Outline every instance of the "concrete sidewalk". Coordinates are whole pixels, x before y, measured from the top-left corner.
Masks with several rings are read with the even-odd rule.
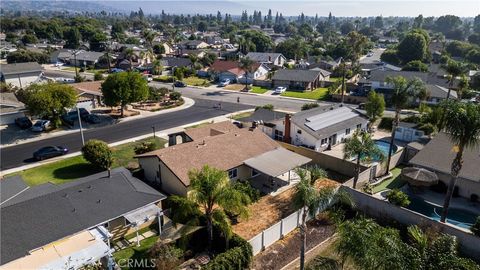
[[[249,109],[220,116],[202,120],[202,121],[195,122],[180,126],[168,129],[155,132],[155,136],[163,138],[168,139],[168,134],[179,132],[185,130],[185,128],[201,124],[210,122],[214,123],[224,121],[233,121],[230,117],[233,115],[240,113],[252,111],[254,109]],[[61,160],[72,157],[76,156],[81,155],[80,151],[72,153],[66,155],[42,161],[37,162],[6,170],[2,170],[0,173],[0,177],[13,173],[29,169]],[[152,137],[152,133],[148,132],[150,133],[139,136],[116,142],[109,144],[111,147],[140,140]]]
[[[169,113],[189,108],[195,104],[194,100],[183,96],[185,103],[178,107],[157,111],[155,112],[143,111],[138,115],[133,116],[119,119],[116,123],[126,122],[136,120],[147,117]],[[17,139],[14,143],[4,144],[0,145],[2,149],[8,147],[31,142],[64,135],[74,133],[79,133],[79,127],[67,130],[63,130],[49,133],[41,133],[39,136],[22,139]],[[83,130],[93,129],[98,127],[86,128],[84,126]],[[2,136],[6,136],[3,133]]]

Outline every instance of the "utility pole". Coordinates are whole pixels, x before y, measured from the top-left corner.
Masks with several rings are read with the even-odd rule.
[[[81,137],[82,142],[82,146],[86,145],[85,144],[83,131],[82,124],[81,120],[80,113],[78,106],[76,107],[77,111],[77,114],[79,125]]]
[[[341,100],[341,104],[345,103],[344,102],[345,86],[345,79],[346,67],[345,62],[343,58],[341,58],[342,72],[342,87]]]
[[[78,77],[77,62],[77,54],[78,50],[74,50],[73,52],[74,54],[74,58],[75,74],[75,79],[79,78]]]

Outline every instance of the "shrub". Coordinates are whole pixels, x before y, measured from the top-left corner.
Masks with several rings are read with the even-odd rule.
[[[436,132],[436,128],[433,124],[429,123],[425,123],[427,124],[423,124],[419,126],[419,130],[425,131],[423,132],[427,135],[433,134],[432,133]]]
[[[342,269],[340,262],[338,260],[326,257],[320,256],[319,256],[315,258],[307,265],[306,269],[309,270],[321,270],[319,269],[326,270],[337,270]]]
[[[152,79],[155,81],[157,81],[166,83],[170,83],[174,82],[174,78],[171,76],[159,76],[161,77],[156,77]]]
[[[150,152],[154,150],[155,150],[156,146],[154,142],[142,142],[141,144],[134,147],[134,150],[135,154],[139,155],[145,153]]]
[[[402,69],[404,71],[412,71],[427,72],[428,70],[428,65],[418,60],[414,60],[407,63]]]
[[[93,165],[101,169],[106,170],[110,170],[113,163],[113,159],[112,152],[107,143],[103,141],[93,139],[86,142],[82,149],[82,153],[84,158]]]
[[[157,270],[165,270],[176,269],[180,265],[181,261],[180,259],[183,255],[183,250],[179,249],[174,246],[166,244],[159,240],[150,250],[150,257],[155,260],[155,265]]]
[[[261,106],[257,106],[255,109],[255,111],[259,109],[265,109],[273,111],[274,109],[274,105],[272,104],[268,104]]]
[[[393,122],[393,118],[391,117],[382,117],[380,122],[378,126],[379,129],[392,130]]]
[[[94,81],[98,81],[103,79],[103,75],[99,72],[95,72],[94,75]]]
[[[181,93],[179,92],[171,92],[169,96],[170,98],[171,99],[177,101],[181,99]]]
[[[409,205],[410,203],[409,197],[403,192],[397,189],[392,189],[386,196],[387,200],[391,203],[398,206],[405,207]]]
[[[301,109],[302,111],[307,110],[318,107],[320,105],[317,103],[307,103],[303,105],[302,105]]]
[[[234,234],[230,240],[229,243],[232,248],[231,248],[225,252],[218,255],[202,269],[208,270],[221,269],[230,269],[234,270],[236,269],[241,270],[249,268],[253,258],[253,254],[251,245],[248,242],[237,235]]]
[[[472,225],[470,229],[474,235],[475,235],[480,237],[480,216],[479,216],[476,218],[476,222]]]
[[[257,202],[260,198],[261,197],[260,192],[258,189],[253,188],[249,182],[247,181],[236,181],[234,185],[233,184],[234,189],[235,189],[249,196],[251,202]]]

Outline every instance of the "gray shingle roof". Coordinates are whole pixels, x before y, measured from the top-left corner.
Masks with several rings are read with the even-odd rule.
[[[5,64],[0,65],[0,72],[6,75],[18,74],[34,72],[39,72],[39,74],[42,70],[42,67],[36,62],[27,62],[23,63]]]
[[[4,179],[0,181],[0,202],[2,205],[5,201],[10,200],[16,195],[23,191],[28,187],[21,177],[19,176],[12,176],[14,177],[9,177]]]
[[[262,121],[266,123],[276,120],[285,118],[286,113],[260,108],[259,108],[251,115],[250,116],[239,119],[238,120],[242,122],[247,122]]]
[[[340,106],[326,105],[322,106],[308,110],[299,112],[293,115],[291,119],[292,123],[296,125],[317,139],[322,139],[331,136],[331,135],[340,131],[345,131],[345,129],[350,128],[357,125],[367,123],[368,119],[360,113],[353,109],[344,105],[346,107],[352,110],[355,113],[359,116],[356,116],[320,129],[316,131],[312,129],[305,125],[307,122],[307,118],[319,115],[333,110],[340,109]]]
[[[105,54],[101,52],[86,51],[82,51],[77,54],[76,59],[78,61],[95,61],[97,60]],[[71,56],[71,59],[74,59],[74,56]]]
[[[0,242],[1,248],[0,265],[24,256],[31,250],[41,247],[52,242],[103,223],[149,204],[157,202],[167,197],[132,176],[130,172],[123,168],[112,170],[111,178],[106,177],[106,172],[93,175],[53,188],[50,186],[38,194],[24,193],[28,196],[19,195],[14,204],[2,205],[0,209],[1,219],[1,233]]]
[[[283,56],[281,53],[272,53],[254,52],[250,52],[245,56],[257,62],[264,63],[271,62],[275,61],[278,57]]]
[[[320,75],[320,71],[309,70],[289,69],[281,69],[277,71],[276,71],[272,79],[273,80],[293,81],[302,82],[311,82],[315,80]]]
[[[442,173],[450,174],[451,164],[456,154],[452,150],[454,145],[451,142],[446,133],[439,133],[436,137],[431,140],[421,151],[410,160],[411,164],[429,169],[435,171],[444,172]],[[465,149],[463,156],[464,163],[459,175],[462,178],[469,179],[473,181],[480,182],[480,175],[478,167],[480,163],[480,146]]]
[[[173,57],[165,57],[161,59],[161,62],[163,66],[167,66],[174,67],[174,66],[179,67],[188,67],[192,65],[192,64],[191,60],[187,58]]]
[[[427,84],[426,87],[430,97],[441,98],[445,99],[447,96],[448,90],[449,89],[438,85]],[[457,98],[457,95],[456,91],[452,90],[450,94],[451,96]]]

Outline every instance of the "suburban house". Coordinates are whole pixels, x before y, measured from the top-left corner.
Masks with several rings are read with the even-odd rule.
[[[424,101],[428,104],[436,105],[437,104],[446,99],[448,94],[448,88],[437,85],[428,84],[424,86],[427,88],[427,99]],[[453,99],[457,99],[458,97],[457,93],[455,90],[451,90],[450,93],[450,98]]]
[[[274,87],[282,86],[287,88],[291,90],[313,90],[319,87],[323,87],[325,81],[329,80],[329,74],[326,78],[320,70],[289,69],[281,69],[276,71],[272,78],[272,82]]]
[[[240,63],[236,61],[227,61],[217,60],[210,66],[210,73],[215,76],[219,80],[228,79],[233,82],[245,83],[245,71],[240,68]],[[265,66],[259,63],[255,63],[252,67],[253,73],[248,73],[246,76],[249,83],[252,83],[254,80],[264,76],[267,74],[269,69]]]
[[[226,171],[231,181],[248,181],[254,186],[267,193],[276,191],[280,188],[288,185],[297,178],[294,169],[311,161],[307,158],[282,148],[279,144],[257,129],[253,128],[240,128],[227,121],[213,124],[169,135],[169,147],[136,156],[147,180],[157,185],[164,191],[171,194],[186,196],[191,183],[187,173],[193,169],[199,169],[207,165]]]
[[[88,81],[84,82],[71,84],[72,88],[73,86],[77,93],[77,106],[83,108],[90,110],[97,107],[98,105],[103,104],[102,102],[103,94],[101,90],[101,85],[103,81]]]
[[[204,49],[209,47],[209,44],[203,41],[199,40],[185,40],[187,41],[180,42],[178,46],[181,48],[191,50]]]
[[[271,66],[281,67],[285,64],[286,60],[286,58],[280,53],[274,53],[254,52],[249,52],[245,57],[249,58],[254,61],[259,63]]]
[[[69,63],[71,57],[72,59],[73,57],[73,51],[68,49],[60,49],[53,51],[50,55],[50,62],[54,64],[59,63],[65,63],[65,64]]]
[[[338,144],[342,142],[353,134],[355,130],[360,129],[364,130],[367,128],[368,118],[355,110],[345,105],[334,106],[327,105],[296,113],[291,118],[291,130],[292,144],[307,147],[318,151],[322,151]]]
[[[9,92],[0,93],[0,125],[5,125],[14,123],[15,119],[21,117],[25,117],[25,105],[17,99],[14,93]]]
[[[340,65],[341,61],[341,60],[339,57],[338,59],[332,60],[320,60],[318,63],[318,67],[319,67],[326,70],[331,71],[332,71]]]
[[[399,124],[395,132],[395,139],[398,140],[402,141],[409,142],[417,141],[425,135],[424,131],[417,129],[418,125],[419,124],[413,123],[403,122],[399,122]]]
[[[450,180],[451,164],[456,154],[454,151],[454,144],[451,142],[446,133],[442,132],[438,134],[427,144],[410,160],[410,164],[427,169],[436,173],[442,183],[448,186]],[[472,199],[480,197],[480,175],[479,171],[480,157],[480,149],[478,146],[473,148],[465,148],[463,155],[463,166],[459,174],[454,193],[460,196],[468,199]]]
[[[102,172],[60,185],[49,183],[28,187],[19,176],[0,180],[1,194],[0,210],[1,218],[1,246],[0,269],[77,269],[101,261],[105,263],[112,254],[110,242],[117,240],[140,229],[157,223],[159,232],[162,231],[163,214],[160,202],[167,197],[133,176],[124,168],[118,168],[111,171],[111,177],[107,177],[107,172]]]
[[[0,65],[0,81],[21,88],[26,87],[31,84],[39,82],[43,73],[41,65],[36,62],[27,62],[23,63],[4,64]]]
[[[266,134],[272,139],[280,141],[284,141],[285,137],[285,117],[290,117],[286,113],[260,108],[255,110],[252,115],[242,118],[236,120],[240,122],[247,127],[255,127],[259,129]]]
[[[94,66],[98,63],[99,59],[105,54],[101,52],[87,51],[81,50],[71,56],[69,60],[69,64],[75,66],[83,67]]]
[[[163,67],[167,68],[178,67],[191,67],[192,65],[192,63],[190,59],[189,58],[179,57],[163,57],[160,61]]]

